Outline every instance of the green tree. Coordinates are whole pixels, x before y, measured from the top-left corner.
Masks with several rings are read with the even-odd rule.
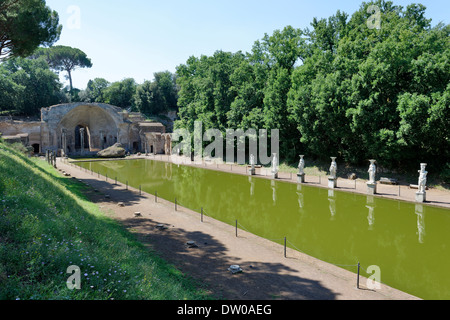
[[[288,110],[288,94],[291,88],[291,76],[294,71],[297,64],[304,62],[308,55],[305,33],[301,29],[296,29],[291,26],[287,26],[282,30],[275,30],[272,36],[265,35],[262,41],[262,46],[257,45],[253,48],[258,48],[259,52],[253,53],[257,56],[265,57],[265,83],[263,89],[264,98],[262,107],[264,127],[269,130],[274,129],[280,129],[280,150],[283,159],[289,161],[296,160],[297,154],[300,147],[300,134],[296,129],[296,125]]]
[[[137,84],[133,78],[126,78],[120,81],[114,82],[104,90],[104,102],[106,103],[126,109],[134,108],[135,104],[134,96],[135,96]]]
[[[430,20],[425,18],[425,7],[421,5],[410,5],[406,7],[394,6],[392,2],[379,0],[365,4],[346,21],[346,15],[339,12],[328,20],[312,21],[313,30],[306,32],[309,36],[310,56],[293,72],[292,85],[288,101],[289,109],[298,127],[303,145],[311,155],[326,159],[332,153],[351,163],[360,163],[373,156],[382,165],[405,169],[413,156],[432,162],[434,155],[448,142],[448,133],[437,115],[446,115],[445,93],[449,80],[449,27],[441,24],[431,28]],[[381,29],[371,29],[366,24],[371,15],[369,5],[377,5],[381,13]],[[435,127],[441,128],[439,132],[433,132],[429,122],[432,117]],[[434,133],[439,138],[431,142]],[[432,110],[439,110],[434,116]]]
[[[175,76],[168,71],[163,72],[154,73],[154,81],[146,81],[137,87],[135,98],[135,103],[137,110],[148,115],[156,115],[177,109],[177,88]]]
[[[12,58],[0,65],[0,86],[5,88],[5,95],[2,94],[0,100],[0,110],[9,110],[12,114],[33,116],[39,114],[41,108],[57,104],[64,101],[64,97],[61,93],[61,85],[56,74],[51,71],[46,61],[41,59]]]
[[[293,28],[292,26],[287,26],[282,30],[275,30],[271,37],[267,34],[263,37],[261,49],[267,52],[260,53],[269,58],[265,59],[270,67],[279,67],[284,69],[291,73],[294,69],[294,67],[299,60],[304,61],[307,54],[306,47],[306,39],[302,30]]]
[[[105,93],[106,89],[110,86],[110,84],[106,79],[102,78],[96,78],[93,80],[89,80],[89,81],[85,90],[82,90],[79,94],[80,100],[84,102],[91,102],[104,103],[106,102]]]
[[[0,96],[0,114],[16,114],[16,108],[20,110],[24,104],[23,99],[25,91],[25,87],[14,82],[9,76],[8,72],[4,68],[0,67],[0,92],[3,92]]]
[[[438,92],[434,93],[430,96],[415,93],[413,94],[407,93],[400,95],[398,103],[398,110],[400,114],[400,126],[397,134],[399,146],[402,146],[402,151],[411,158],[418,157],[424,158],[436,166],[442,168],[443,166],[442,160],[449,161],[450,157],[450,84],[449,84],[444,92]]]
[[[177,84],[180,86],[178,104],[180,106],[179,113],[180,120],[174,125],[177,127],[182,127],[193,131],[195,120],[202,121],[205,129],[215,128],[224,132],[228,127],[228,114],[231,105],[236,97],[236,93],[232,86],[231,76],[245,58],[241,52],[233,53],[218,51],[211,57],[203,56],[199,58],[194,57],[190,57],[185,65],[181,65],[177,67]]]
[[[367,163],[367,159],[375,158],[381,166],[407,169],[412,157],[436,165],[448,162],[448,154],[449,132],[448,85],[450,81],[450,26],[442,24],[431,27],[431,20],[426,18],[426,8],[419,4],[396,6],[391,1],[377,0],[362,4],[359,10],[350,16],[340,11],[327,19],[313,19],[311,29],[299,30],[288,26],[255,42],[251,52],[246,54],[217,52],[212,56],[190,57],[185,64],[177,68],[179,91],[180,120],[175,125],[193,130],[195,120],[201,120],[205,128],[238,128],[245,129],[253,128],[280,129],[282,159],[293,160],[300,152],[329,161],[330,156],[337,156],[344,162],[355,164]],[[373,28],[368,24],[374,12],[368,9],[372,4],[380,8],[381,28]]]
[[[232,84],[231,90],[237,94],[230,106],[230,109],[227,114],[228,123],[228,127],[233,128],[240,128],[245,131],[251,128],[263,128],[263,114],[262,109],[264,102],[264,89],[266,81],[266,74],[267,70],[263,70],[262,65],[254,61],[252,55],[247,55],[246,59],[241,62],[230,77]]]
[[[72,72],[78,68],[92,68],[92,62],[83,51],[79,49],[66,46],[54,46],[49,48],[40,48],[35,52],[34,56],[44,56],[47,60],[51,68],[58,72],[61,71],[67,71],[67,76],[65,77],[69,80],[70,86],[70,92],[74,91],[73,90]]]
[[[39,46],[49,46],[56,42],[59,38],[62,28],[59,24],[59,17],[57,12],[50,9],[46,4],[44,0],[0,0],[0,60],[15,57],[25,57],[29,55]]]
[[[308,27],[305,31],[305,34],[309,37],[309,41],[310,45],[308,49],[309,53],[312,54],[314,50],[327,51],[331,52],[335,52],[338,46],[340,40],[346,36],[347,30],[348,14],[345,13],[338,10],[336,14],[332,16],[327,19],[320,19],[314,18],[311,24],[313,28],[311,31]]]

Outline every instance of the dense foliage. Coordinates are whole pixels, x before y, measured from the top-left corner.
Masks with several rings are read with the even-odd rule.
[[[0,61],[12,57],[25,57],[33,52],[39,45],[49,46],[56,42],[59,38],[62,28],[59,24],[59,17],[56,11],[52,11],[49,7],[46,6],[45,0],[0,0]]]
[[[179,91],[180,121],[175,125],[193,130],[194,121],[202,120],[204,128],[280,129],[280,156],[287,161],[297,161],[301,151],[311,158],[327,159],[331,156],[338,156],[340,160],[353,164],[365,163],[368,158],[376,158],[381,166],[408,169],[418,167],[419,162],[428,162],[437,169],[443,169],[450,158],[450,109],[449,105],[450,85],[450,61],[449,25],[438,24],[434,26],[425,16],[426,8],[418,3],[403,8],[388,1],[380,0],[363,4],[351,17],[339,11],[328,19],[314,19],[310,29],[301,30],[290,27],[275,31],[272,36],[266,34],[261,41],[256,41],[251,52],[246,54],[217,51],[213,56],[192,57],[177,68]],[[370,28],[368,22],[373,17],[369,5],[377,5],[381,14],[380,28]]]
[[[163,72],[158,72],[154,74],[154,81],[146,81],[141,85],[138,86],[134,97],[135,101],[135,107],[139,112],[150,115],[156,115],[165,113],[169,111],[177,110],[177,88],[175,75],[167,71]]]
[[[51,70],[72,70],[71,66],[90,67],[91,61],[79,49],[69,48],[82,60],[66,68],[58,55],[48,54],[65,48],[38,49],[29,59],[13,58],[0,65],[0,114],[38,115],[40,108],[58,103],[75,101],[109,103],[129,110],[138,111],[150,116],[178,109],[180,119],[174,126],[194,131],[194,121],[202,121],[204,130],[215,128],[223,132],[227,129],[280,129],[280,158],[287,162],[296,162],[300,153],[310,158],[328,160],[330,156],[337,156],[340,162],[352,164],[366,164],[369,158],[377,159],[379,166],[401,169],[417,168],[419,162],[427,162],[436,171],[449,172],[450,164],[450,80],[450,26],[440,23],[433,26],[423,5],[417,4],[401,7],[389,1],[379,0],[364,4],[351,16],[340,11],[327,19],[313,19],[311,27],[301,30],[288,26],[255,42],[251,51],[234,53],[218,51],[211,56],[191,57],[172,74],[168,71],[155,73],[153,80],[138,84],[132,77],[111,83],[102,78],[92,79],[84,90],[63,88]],[[49,19],[48,30],[53,36],[40,44],[50,44],[59,34],[55,14],[48,10]],[[18,0],[0,0],[0,8],[17,9]],[[370,26],[374,16],[373,5],[380,9],[379,27]],[[41,10],[43,0],[20,0],[26,3],[39,2]],[[17,49],[16,55],[29,53],[28,49],[21,52]],[[8,15],[2,13],[0,25]],[[15,56],[10,49],[9,56]]]
[[[58,76],[50,69],[48,64],[43,58],[37,59],[14,58],[8,60],[0,65],[0,113],[34,116],[38,114],[41,108],[51,106],[67,100],[67,98],[62,92]]]
[[[172,111],[177,110],[177,100],[178,92],[175,80],[175,75],[167,71],[154,73],[154,81],[145,80],[142,84],[138,84],[133,78],[128,78],[111,83],[102,78],[97,78],[88,82],[87,88],[79,93],[79,100],[85,102],[91,102],[106,103],[130,110],[138,111],[149,116],[163,114]]]

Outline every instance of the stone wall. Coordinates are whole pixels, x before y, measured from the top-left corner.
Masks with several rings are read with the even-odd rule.
[[[41,129],[42,123],[38,121],[29,121],[7,120],[0,122],[0,132],[5,138],[6,136],[11,137],[16,136],[19,141],[25,141],[30,145],[39,145],[39,150],[42,144],[41,139]],[[28,136],[26,140],[19,136],[25,134]]]
[[[142,121],[144,117],[138,114],[132,114],[132,117],[125,111],[120,108],[106,104],[90,103],[71,103],[42,108],[41,113],[41,121],[18,121],[8,120],[0,121],[0,132],[4,136],[15,136],[21,134],[28,134],[29,144],[37,146],[40,153],[44,153],[48,150],[55,151],[64,150],[66,154],[77,155],[94,154],[113,145],[118,142],[122,144],[128,152],[145,152],[147,146],[154,149],[157,154],[164,153],[168,150],[166,143],[166,128],[160,123]]]

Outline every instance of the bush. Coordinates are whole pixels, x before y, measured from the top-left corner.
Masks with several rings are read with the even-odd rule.
[[[446,164],[440,175],[440,177],[444,183],[449,184],[450,184],[450,163],[446,163]]]

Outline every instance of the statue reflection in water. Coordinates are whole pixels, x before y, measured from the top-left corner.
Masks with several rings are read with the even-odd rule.
[[[330,209],[331,216],[330,220],[334,221],[335,220],[336,212],[336,208],[335,195],[334,190],[328,190],[329,210]]]
[[[298,196],[298,200],[299,208],[302,209],[303,209],[304,205],[304,196],[302,192],[302,186],[303,185],[299,184],[297,186],[297,192],[296,192]]]
[[[369,209],[368,218],[367,216],[369,226],[368,230],[373,230],[374,225],[375,221],[374,209],[375,209],[374,197],[372,196],[368,196],[367,199],[367,203],[366,208]]]
[[[253,178],[251,177],[248,178],[250,185],[250,195],[253,196],[254,196],[255,183]]]
[[[417,231],[419,243],[424,243],[425,229],[425,219],[424,221],[425,215],[424,210],[424,206],[420,204],[416,204],[415,207],[415,212],[417,216],[417,223],[418,231]]]
[[[277,200],[276,187],[276,182],[273,180],[271,180],[271,187],[273,191],[273,197],[272,195],[273,200],[273,204],[275,205]]]

